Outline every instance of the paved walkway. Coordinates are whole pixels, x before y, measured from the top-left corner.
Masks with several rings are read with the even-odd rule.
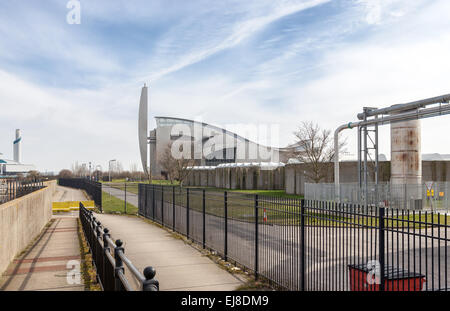
[[[49,291],[53,290],[58,291],[64,290],[77,291],[81,291],[85,289],[83,284],[75,285],[67,283],[67,272],[74,267],[67,268],[67,264],[71,260],[81,261],[77,231],[77,220],[73,217],[67,217],[63,218],[55,217],[52,223],[30,248],[21,256],[13,262],[0,280],[0,290],[13,291],[42,290]]]
[[[64,290],[73,291],[84,291],[84,284],[68,284],[67,277],[67,272],[73,269],[73,266],[68,265],[69,261],[75,260],[81,263],[78,234],[77,236],[77,222],[78,212],[53,215],[51,225],[25,250],[23,254],[14,261],[0,279],[0,290],[15,291],[60,291]],[[82,191],[64,187],[57,186],[53,201],[62,201],[85,200],[86,198]]]
[[[181,291],[185,290],[194,291],[203,291],[207,290],[228,291],[236,289],[242,282],[210,260],[192,247],[188,245],[181,240],[175,238],[167,231],[144,221],[140,218],[105,214],[96,214],[96,218],[106,227],[110,230],[113,239],[121,239],[124,243],[125,253],[137,268],[141,271],[147,266],[153,266],[157,272],[156,277],[160,283],[160,290],[171,291]]]

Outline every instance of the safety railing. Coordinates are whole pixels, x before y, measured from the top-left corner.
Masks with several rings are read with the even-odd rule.
[[[159,291],[159,283],[155,278],[156,272],[154,268],[150,266],[146,267],[142,274],[125,255],[125,250],[123,246],[123,242],[120,240],[113,241],[108,229],[103,227],[99,221],[94,217],[93,212],[88,210],[80,202],[80,219],[84,233],[92,255],[92,259],[97,271],[97,278],[104,291],[133,291],[137,290],[144,291]],[[125,274],[125,267],[129,271],[132,276],[139,284],[139,289],[135,288]]]
[[[13,179],[0,179],[0,204],[7,203],[5,202],[11,201],[28,194],[43,188],[45,187],[41,180],[33,180],[33,181]]]
[[[139,214],[179,233],[222,256],[225,260],[239,264],[243,269],[252,270],[257,278],[262,277],[282,289],[304,291],[450,291],[450,258],[448,253],[450,245],[450,216],[436,211],[419,211],[379,207],[366,208],[361,205],[256,195],[211,189],[186,188],[139,184]]]
[[[85,190],[92,198],[97,206],[101,209],[102,205],[102,184],[88,179],[82,178],[62,178],[58,179],[59,186],[64,186],[79,189]]]

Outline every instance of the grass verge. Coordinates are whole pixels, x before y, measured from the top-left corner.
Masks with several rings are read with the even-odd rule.
[[[125,202],[122,200],[103,191],[102,194],[102,208],[104,213],[111,214],[123,214],[136,215],[138,212],[138,208],[135,206],[127,202],[125,211]]]
[[[79,219],[77,219],[77,224],[78,230],[77,230],[80,248],[81,262],[81,274],[85,287],[85,291],[101,291],[101,287],[97,280],[97,274],[94,266],[92,262],[92,256],[89,250],[89,247],[86,241],[82,228],[81,223]]]

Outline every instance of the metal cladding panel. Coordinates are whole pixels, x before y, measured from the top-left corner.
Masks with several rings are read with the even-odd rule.
[[[144,86],[141,93],[139,109],[138,132],[139,145],[141,157],[141,160],[144,172],[148,175],[147,156],[147,143],[148,121],[148,87]]]

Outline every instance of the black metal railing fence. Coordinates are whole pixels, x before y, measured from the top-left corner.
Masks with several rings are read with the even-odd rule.
[[[102,202],[102,183],[83,178],[62,178],[58,179],[59,186],[64,186],[83,190],[92,197],[95,203],[101,210]]]
[[[92,259],[97,272],[97,278],[104,291],[133,291],[137,289],[133,286],[133,281],[138,283],[138,290],[143,291],[159,291],[159,282],[154,278],[156,274],[155,269],[149,266],[144,269],[142,274],[138,270],[124,254],[125,251],[121,239],[114,242],[111,238],[109,230],[103,227],[99,221],[94,216],[93,212],[86,209],[80,201],[79,216],[83,231],[90,249],[92,255]],[[128,280],[125,274],[125,268],[132,276],[134,280]]]
[[[0,204],[6,203],[6,202],[14,200],[17,198],[21,197],[45,187],[43,181],[39,179],[30,180],[10,179],[0,179]]]
[[[254,272],[256,277],[263,277],[280,288],[290,290],[328,291],[345,290],[450,290],[448,250],[450,225],[447,216],[432,212],[408,211],[383,208],[365,210],[361,205],[302,200],[294,198],[274,197],[205,189],[139,184],[139,214],[163,225],[216,252],[227,260]]]

